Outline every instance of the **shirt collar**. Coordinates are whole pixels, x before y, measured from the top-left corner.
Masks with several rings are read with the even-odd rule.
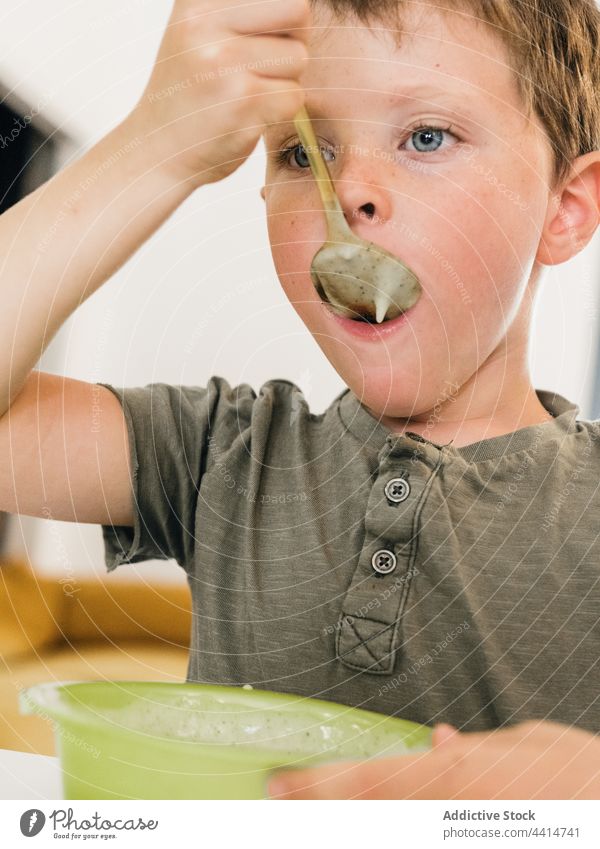
[[[424,443],[440,450],[443,446],[449,456],[454,455],[468,462],[483,461],[530,448],[536,442],[539,446],[540,440],[560,439],[578,430],[577,424],[580,408],[557,393],[544,390],[535,390],[540,403],[554,417],[550,421],[526,427],[510,433],[486,439],[461,447],[454,447],[451,442],[444,446],[439,445],[415,433],[408,431],[403,435],[395,434],[390,430],[364,406],[353,392],[348,388],[334,399],[338,402],[338,410],[343,426],[365,445],[378,452],[387,445],[397,445],[402,444],[414,446],[414,442]]]

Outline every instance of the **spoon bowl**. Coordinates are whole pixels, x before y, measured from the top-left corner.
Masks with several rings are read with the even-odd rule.
[[[320,297],[340,314],[353,319],[381,322],[395,318],[412,307],[422,295],[422,288],[416,274],[398,258],[383,248],[356,236],[347,223],[305,107],[301,107],[294,120],[300,140],[308,158],[322,199],[327,222],[328,238],[313,258],[311,265],[311,277]]]

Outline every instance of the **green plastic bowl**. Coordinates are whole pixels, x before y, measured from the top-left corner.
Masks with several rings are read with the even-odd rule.
[[[20,692],[20,712],[39,715],[54,722],[56,749],[61,761],[65,799],[258,799],[266,797],[266,782],[271,769],[302,767],[337,760],[370,758],[427,750],[431,744],[431,729],[412,722],[327,701],[239,687],[155,682],[104,681],[100,682],[56,682],[39,684]]]

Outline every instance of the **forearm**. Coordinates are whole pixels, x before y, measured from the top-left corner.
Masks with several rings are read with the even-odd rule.
[[[177,183],[161,164],[152,160],[152,148],[132,114],[85,154],[0,217],[0,415],[4,414],[21,389],[27,377],[58,330],[77,307],[111,277],[193,191],[191,184]]]

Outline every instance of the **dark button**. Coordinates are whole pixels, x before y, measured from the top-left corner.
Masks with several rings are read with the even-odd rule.
[[[397,562],[397,558],[393,551],[386,549],[380,549],[373,554],[371,562],[374,570],[380,574],[389,574],[396,568]]]
[[[410,493],[410,485],[406,479],[402,478],[392,478],[386,485],[384,491],[386,496],[391,503],[399,503],[405,500]]]

